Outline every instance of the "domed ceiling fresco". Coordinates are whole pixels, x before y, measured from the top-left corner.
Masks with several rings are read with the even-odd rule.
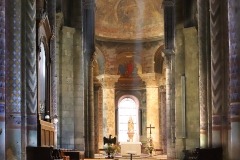
[[[124,40],[141,40],[154,39],[158,39],[163,37],[164,30],[163,13],[162,4],[162,0],[96,0],[96,12],[95,19],[96,17],[95,30],[95,35],[97,39],[103,39]]]

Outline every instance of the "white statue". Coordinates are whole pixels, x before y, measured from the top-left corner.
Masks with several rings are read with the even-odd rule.
[[[128,132],[134,132],[134,124],[131,116],[129,117],[128,126]]]

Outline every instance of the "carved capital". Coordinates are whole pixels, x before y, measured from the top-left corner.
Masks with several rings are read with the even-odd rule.
[[[56,13],[56,28],[60,28],[63,24],[63,13]]]
[[[95,2],[90,1],[86,1],[83,3],[84,9],[96,9],[96,5]]]
[[[172,50],[170,49],[163,49],[162,51],[162,55],[164,58],[166,65],[166,67],[170,67],[171,66],[172,56],[174,54]]]
[[[62,29],[63,34],[68,34],[73,35],[75,32],[75,28],[74,28],[63,26]]]
[[[104,74],[100,75],[96,77],[99,81],[104,89],[113,89],[115,86],[115,84],[118,80],[120,76],[121,75],[111,75]]]
[[[161,77],[161,74],[155,73],[145,73],[147,74],[143,74],[139,75],[143,81],[145,81],[147,87],[157,87],[159,86],[159,82]]]
[[[166,85],[161,85],[160,88],[160,92],[166,92]]]
[[[174,1],[170,0],[164,0],[162,4],[163,4],[164,7],[167,7],[165,6],[169,7],[173,7],[175,5]]]

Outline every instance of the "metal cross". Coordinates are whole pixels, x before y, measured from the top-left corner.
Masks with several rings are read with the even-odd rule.
[[[151,136],[151,129],[155,129],[155,127],[152,127],[150,123],[150,127],[146,127],[147,129],[150,128],[150,138]]]

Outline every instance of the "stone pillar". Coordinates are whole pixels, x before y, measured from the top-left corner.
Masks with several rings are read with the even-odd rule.
[[[170,50],[163,50],[163,55],[165,59],[166,67],[166,113],[167,119],[166,117],[166,122],[167,128],[166,126],[167,134],[167,157],[170,158],[175,158],[175,144],[174,146],[175,138],[175,133],[173,132],[173,128],[175,124],[175,122],[173,119],[175,118],[174,107],[172,103],[173,97],[172,86],[173,88],[175,87],[171,85],[173,84],[173,77],[172,68],[173,68],[172,64],[172,60],[173,52]]]
[[[207,148],[208,146],[208,122],[207,101],[207,72],[208,65],[207,57],[210,53],[209,48],[210,50],[209,42],[208,29],[209,31],[208,25],[209,9],[209,5],[208,1],[204,0],[197,0],[198,12],[198,34],[199,54],[199,91],[200,111],[200,147],[203,148]]]
[[[98,153],[99,146],[98,143],[99,145],[99,140],[103,138],[99,136],[99,130],[101,121],[99,121],[99,92],[100,86],[96,85],[94,85],[94,125],[95,129],[94,136],[95,134],[94,139],[94,149],[95,153]]]
[[[0,25],[0,73],[1,77],[0,78],[0,95],[1,93],[0,100],[0,143],[0,159],[5,159],[5,105],[6,107],[5,102],[5,62],[5,40],[5,0],[0,0],[0,20],[1,18]]]
[[[94,145],[95,139],[94,140],[95,136],[95,125],[94,121],[95,117],[94,115],[95,111],[94,102],[94,94],[93,77],[93,63],[92,60],[89,66],[89,90],[88,94],[89,92],[88,101],[89,105],[88,114],[88,125],[90,126],[89,131],[89,158],[94,158],[94,153],[95,153],[94,149],[95,143]]]
[[[166,154],[167,152],[167,132],[166,128],[167,130],[166,119],[167,118],[166,111],[166,91],[163,85],[162,87],[161,85],[160,90],[161,88],[160,92],[160,96],[161,110],[161,127],[162,125],[161,130],[162,144],[163,154]]]
[[[6,117],[5,144],[6,142],[5,149],[5,159],[22,159],[22,148],[21,144],[27,143],[22,141],[21,126],[21,109],[22,111],[21,104],[22,97],[21,94],[21,68],[22,70],[21,63],[21,33],[22,26],[21,21],[21,16],[22,18],[21,9],[22,1],[16,0],[9,0],[5,1],[6,11],[5,13],[6,17],[6,42],[6,71],[5,69],[6,75],[6,82],[5,80],[7,90],[6,91],[6,108],[5,113]]]
[[[60,141],[59,143],[61,148],[73,149],[77,149],[75,147],[74,135],[75,137],[75,132],[78,128],[74,127],[77,125],[78,121],[76,121],[76,117],[79,117],[79,113],[84,110],[77,110],[75,109],[79,107],[78,106],[74,107],[74,94],[73,88],[75,88],[73,85],[73,34],[75,33],[75,29],[73,28],[63,26],[62,28],[61,51],[59,55],[59,75],[61,75],[61,77],[59,77],[59,89],[58,93],[59,97],[59,108],[60,112],[59,117],[59,127],[61,128],[60,137],[59,136]]]
[[[51,39],[50,43],[50,47],[51,65],[51,83],[52,103],[51,101],[52,107],[52,111],[51,112],[53,116],[57,115],[57,85],[56,68],[56,37],[55,39],[56,33],[56,1],[52,0],[51,0],[49,1],[48,2],[48,16],[51,28],[52,34],[54,38]],[[54,124],[55,133],[54,138],[55,149],[57,146],[57,124]]]
[[[185,97],[181,97],[186,99],[185,100],[185,104],[186,102],[185,111],[185,117],[186,138],[186,149],[193,149],[197,146],[199,146],[200,126],[200,122],[199,101],[199,82],[198,84],[199,76],[199,58],[197,36],[197,31],[195,27],[188,27],[190,28],[185,28],[183,29],[184,37],[184,41],[187,43],[184,43],[185,53],[185,77],[186,88]]]
[[[82,42],[83,44],[82,27],[82,8],[81,8],[83,1],[74,0],[70,2],[73,4],[71,5],[73,5],[71,9],[72,10],[71,21],[72,26],[75,28],[74,41],[73,67],[74,87],[74,101],[75,119],[74,117],[75,123],[74,129],[75,135],[74,140],[75,148],[79,150],[85,150],[85,144],[87,143],[84,143],[85,133],[86,127],[85,129],[84,125],[87,120],[83,118],[85,114],[84,112],[86,109],[87,100],[87,96],[85,90],[87,90],[86,82],[86,78],[85,76],[87,75],[85,70],[89,68],[85,66],[85,59],[83,53],[83,49]]]
[[[228,0],[228,17],[229,23],[228,21],[229,33],[229,63],[230,67],[229,71],[230,71],[229,75],[230,83],[230,100],[231,118],[230,116],[231,128],[231,159],[235,160],[239,159],[239,155],[240,149],[240,145],[239,141],[240,137],[240,94],[239,96],[240,88],[240,83],[239,85],[240,77],[240,48],[239,50],[240,44],[240,34],[237,30],[237,28],[240,28],[240,14],[238,11],[240,8],[240,2],[237,0]]]
[[[212,135],[213,139],[212,144],[213,147],[217,147],[221,146],[222,134],[221,135],[222,119],[222,110],[223,100],[222,93],[221,91],[223,86],[222,71],[222,52],[221,47],[222,43],[221,32],[222,34],[221,21],[221,3],[220,1],[210,0],[210,21],[211,43],[211,74],[211,83],[212,89],[211,87],[212,93]]]
[[[173,74],[174,72],[175,74],[175,63],[173,54],[175,35],[175,17],[178,16],[174,14],[178,12],[176,12],[175,1],[171,0],[163,0],[164,14],[164,44],[165,46],[163,52],[165,57],[166,65],[166,93],[167,123],[167,157],[170,158],[174,158],[176,157],[175,144],[175,93],[173,89],[175,89],[175,78]]]
[[[82,47],[84,58],[84,70],[86,77],[85,75],[84,82],[85,87],[84,94],[84,101],[86,102],[84,106],[85,107],[84,111],[85,121],[85,151],[85,156],[91,158],[89,157],[94,155],[89,151],[94,149],[92,147],[93,144],[90,137],[89,132],[92,132],[91,127],[88,123],[93,120],[89,120],[89,114],[88,110],[91,108],[89,101],[89,96],[90,94],[88,89],[89,85],[89,71],[91,63],[91,60],[95,51],[95,41],[94,37],[95,33],[95,4],[94,0],[84,0],[82,6],[82,12],[81,16],[83,17],[82,22],[83,26],[82,31],[83,40],[82,41],[83,44]]]
[[[59,109],[57,110],[57,114],[60,116],[60,105],[59,100],[60,102],[60,96],[59,92],[60,92],[59,86],[60,84],[58,83],[61,79],[60,75],[59,77],[61,70],[60,72],[61,67],[60,64],[61,56],[61,51],[62,29],[63,17],[62,13],[57,13],[56,16],[56,26],[55,30],[56,36],[56,55],[55,59],[56,63],[56,73],[57,89],[56,93],[57,95],[57,105]],[[59,130],[57,132],[57,148],[60,148],[60,139],[59,137],[61,136]],[[60,117],[59,118],[58,116],[59,122],[57,124],[57,128],[61,127],[60,126]]]
[[[36,68],[37,64],[36,53],[36,26],[35,28],[36,22],[36,1],[28,0],[22,2],[22,11],[23,19],[22,17],[23,26],[21,31],[22,35],[22,39],[25,40],[21,42],[22,48],[21,58],[25,60],[22,64],[22,71],[21,75],[22,81],[22,91],[21,89],[22,95],[21,107],[22,121],[21,119],[22,127],[22,159],[26,159],[26,146],[37,146],[37,140],[38,136],[37,129],[37,117],[38,119],[37,110],[37,75]]]
[[[98,148],[102,148],[103,146],[103,136],[104,138],[103,133],[103,92],[102,87],[101,87],[98,92],[98,133],[99,137],[98,135],[99,139]]]
[[[152,127],[156,127],[155,128],[151,130],[152,135],[151,136],[153,139],[154,147],[157,148],[161,148],[162,146],[160,138],[161,132],[160,133],[161,129],[157,124],[160,124],[160,117],[159,102],[159,87],[158,85],[160,77],[160,74],[152,73],[146,73],[140,75],[141,79],[146,82],[146,113],[147,111],[146,117],[147,123],[147,127],[151,125]],[[147,131],[147,138],[150,137],[150,133],[151,132]]]
[[[103,131],[103,136],[107,137],[111,134],[113,136],[115,136],[116,131],[115,128],[115,91],[114,86],[115,88],[115,83],[118,81],[119,75],[109,75],[103,74],[105,75],[101,75],[97,76],[97,78],[100,82],[102,86],[103,94],[103,123],[102,121],[103,127],[102,125]]]

